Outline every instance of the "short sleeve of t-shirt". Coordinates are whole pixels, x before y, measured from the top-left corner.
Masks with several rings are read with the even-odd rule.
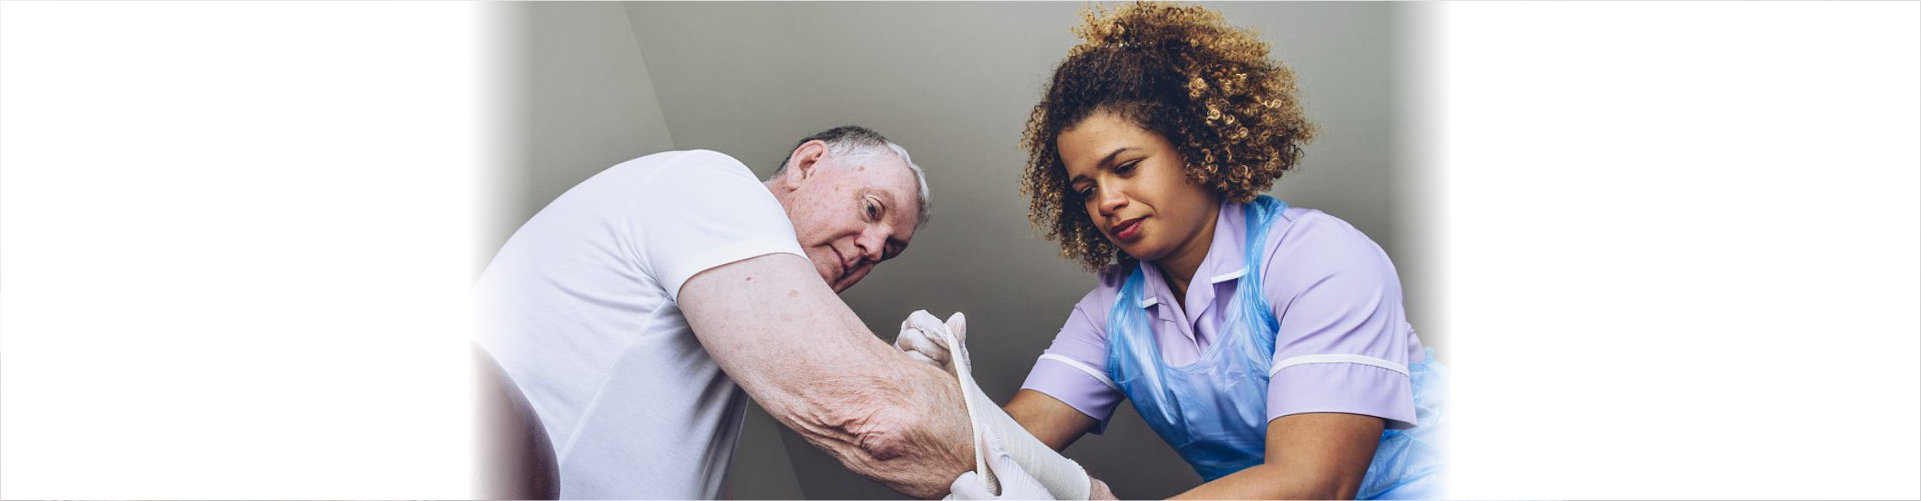
[[[775,253],[787,253],[805,257],[782,206],[748,168],[727,155],[705,150],[684,151],[656,166],[639,181],[644,187],[634,195],[638,210],[630,212],[636,220],[630,221],[639,264],[655,278],[674,301],[685,282],[702,271],[745,259]]]
[[[1052,344],[1037,361],[1022,387],[1046,394],[1097,420],[1098,424],[1092,432],[1098,434],[1103,432],[1113,412],[1125,395],[1108,375],[1107,344],[1105,322],[1117,296],[1120,277],[1104,276],[1101,284],[1077,302]]]
[[[1411,380],[1408,374],[1411,329],[1405,320],[1400,285],[1395,271],[1385,252],[1352,225],[1318,211],[1297,210],[1287,213],[1293,220],[1278,236],[1263,271],[1264,291],[1274,307],[1279,323],[1268,391],[1268,419],[1299,413],[1334,412],[1369,415],[1386,419],[1390,428],[1407,428],[1416,424]]]

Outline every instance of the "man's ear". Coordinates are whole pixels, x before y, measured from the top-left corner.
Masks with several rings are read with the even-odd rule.
[[[790,153],[785,181],[792,187],[796,186],[799,182],[816,174],[815,167],[824,157],[828,149],[827,144],[820,140],[813,140],[802,144]]]

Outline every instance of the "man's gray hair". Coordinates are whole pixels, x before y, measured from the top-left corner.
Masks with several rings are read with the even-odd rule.
[[[928,186],[922,168],[913,162],[905,149],[871,129],[854,125],[844,125],[811,135],[798,141],[789,152],[789,159],[793,150],[811,141],[820,140],[827,144],[829,154],[842,159],[860,159],[884,152],[891,152],[906,164],[915,177],[918,189],[918,217],[917,226],[923,226],[929,221],[931,205]],[[787,167],[786,158],[768,180],[773,181],[783,175]]]

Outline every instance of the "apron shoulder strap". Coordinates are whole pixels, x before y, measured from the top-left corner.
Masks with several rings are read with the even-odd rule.
[[[1266,247],[1269,231],[1289,207],[1285,202],[1266,195],[1262,195],[1245,205],[1246,240],[1244,250],[1247,271],[1243,274],[1236,293],[1242,316],[1249,325],[1257,326],[1259,330],[1254,337],[1253,355],[1258,361],[1270,358],[1275,345],[1280,323],[1274,312],[1274,307],[1265,295],[1264,282],[1261,271],[1265,269]]]

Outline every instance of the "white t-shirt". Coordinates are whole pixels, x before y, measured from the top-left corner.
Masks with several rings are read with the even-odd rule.
[[[575,186],[537,213],[508,240],[475,284],[478,341],[514,379],[538,413],[556,450],[563,498],[716,498],[735,452],[746,397],[700,345],[675,302],[680,286],[699,271],[774,252],[804,256],[783,207],[740,161],[718,152],[698,150],[658,153],[618,164]]]

